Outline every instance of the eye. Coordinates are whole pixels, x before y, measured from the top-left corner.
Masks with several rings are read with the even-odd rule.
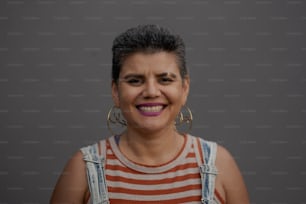
[[[131,78],[125,81],[127,82],[127,83],[134,86],[138,86],[142,84],[143,82],[143,80],[139,78]]]
[[[159,80],[160,83],[165,85],[169,84],[174,81],[172,78],[166,77],[161,77]]]

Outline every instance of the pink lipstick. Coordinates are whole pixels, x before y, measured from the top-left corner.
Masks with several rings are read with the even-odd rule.
[[[156,116],[160,115],[165,106],[166,105],[164,105],[160,103],[144,103],[146,104],[141,104],[136,106],[140,113],[145,116]]]

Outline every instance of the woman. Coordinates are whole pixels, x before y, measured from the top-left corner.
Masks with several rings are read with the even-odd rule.
[[[167,29],[152,25],[145,25],[129,29],[117,37],[113,42],[112,93],[114,104],[109,117],[109,121],[126,125],[126,129],[121,134],[112,136],[96,145],[83,148],[75,154],[67,164],[57,183],[50,203],[109,203],[113,204],[122,203],[201,203],[210,204],[214,203],[241,204],[249,204],[248,195],[241,174],[233,158],[225,148],[191,135],[178,132],[176,126],[178,122],[177,117],[181,116],[180,111],[186,105],[190,81],[185,64],[185,48],[181,37],[171,34]],[[116,109],[121,110],[123,118],[119,119],[117,114],[115,120],[110,117]],[[192,119],[191,115],[182,120],[190,123]]]

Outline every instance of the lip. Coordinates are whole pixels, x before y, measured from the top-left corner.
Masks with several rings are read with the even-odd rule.
[[[136,107],[145,106],[165,106],[165,104],[163,103],[142,103],[137,105],[136,106]]]
[[[160,115],[166,106],[165,104],[161,103],[144,103],[136,105],[136,107],[140,114],[144,116],[150,116],[148,117],[158,116]],[[150,107],[152,107],[151,111],[150,108]],[[156,108],[153,108],[154,107]],[[158,110],[159,109],[161,110]]]

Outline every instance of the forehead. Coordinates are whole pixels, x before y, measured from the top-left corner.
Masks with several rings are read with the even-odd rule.
[[[163,52],[149,53],[144,53],[140,52],[134,53],[127,57],[124,61],[123,66],[122,64],[120,75],[123,75],[131,73],[136,73],[134,72],[141,74],[151,73],[168,72],[179,73],[179,68],[175,54],[167,52],[161,51]]]

